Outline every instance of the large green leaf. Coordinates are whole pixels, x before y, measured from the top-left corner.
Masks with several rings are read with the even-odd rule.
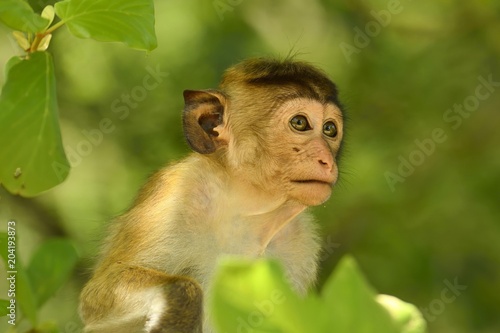
[[[16,306],[20,308],[22,313],[26,316],[33,325],[37,325],[37,310],[35,298],[25,270],[20,260],[17,250],[17,246],[15,248],[15,267],[10,266],[11,262],[8,263],[8,235],[4,232],[0,232],[0,254],[5,263],[6,267],[8,267],[8,271],[12,271],[15,273],[8,273],[15,275],[15,292]],[[17,238],[16,240],[16,245],[17,245]]]
[[[68,279],[78,259],[77,253],[70,241],[63,239],[52,239],[43,243],[33,256],[27,270],[30,281],[37,299],[37,303],[40,308]]]
[[[394,297],[390,298],[391,308],[390,312],[377,301],[375,291],[368,285],[352,257],[346,257],[341,261],[333,274],[326,284],[321,296],[311,294],[304,298],[300,298],[293,293],[277,263],[261,260],[253,262],[245,261],[225,261],[220,264],[215,280],[211,303],[212,314],[216,325],[221,332],[290,333],[300,332],[327,333],[373,333],[425,333],[425,326],[422,317],[415,307]],[[387,295],[380,303],[387,304]]]
[[[114,42],[122,42],[131,47],[140,49],[151,50],[155,48],[157,44],[154,28],[154,7],[153,0],[66,0],[55,4],[56,14],[64,21],[73,35],[82,38],[92,38],[99,41]]]
[[[63,149],[59,125],[53,64],[50,54],[43,52],[38,52],[30,55],[30,59],[19,61],[13,65],[8,65],[7,78],[0,97],[0,182],[8,190],[13,193],[29,197],[51,188],[60,183],[66,178],[69,172],[69,165]]]
[[[331,332],[383,333],[397,333],[398,329],[388,313],[375,299],[376,294],[365,280],[356,263],[352,257],[344,257],[341,261],[333,274],[326,283],[322,292],[322,297],[325,303],[326,315],[332,318],[330,322]]]
[[[221,332],[231,332],[242,331],[246,332],[289,333],[320,332],[321,323],[315,322],[310,320],[314,310],[314,306],[310,305],[308,301],[300,299],[285,281],[285,277],[277,262],[261,260],[253,262],[248,261],[226,260],[221,263],[215,282],[212,300],[212,308],[215,323]]]
[[[34,33],[43,30],[47,25],[49,21],[36,14],[35,14],[33,10],[25,0],[0,0],[0,21],[9,27],[16,30]]]

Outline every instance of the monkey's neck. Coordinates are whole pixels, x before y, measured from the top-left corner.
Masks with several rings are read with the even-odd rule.
[[[244,216],[243,221],[244,223],[248,223],[255,233],[260,244],[260,248],[259,255],[263,255],[269,244],[278,233],[290,222],[302,212],[304,211],[305,206],[292,202],[285,202],[284,204],[273,210],[268,212],[255,215]]]
[[[295,201],[286,200],[282,198],[268,194],[248,184],[243,184],[232,184],[229,194],[230,196],[228,201],[230,205],[229,209],[234,216],[231,220],[244,225],[238,226],[244,229],[249,233],[248,237],[257,241],[259,245],[258,255],[263,254],[271,241],[285,226],[305,210],[306,206]]]

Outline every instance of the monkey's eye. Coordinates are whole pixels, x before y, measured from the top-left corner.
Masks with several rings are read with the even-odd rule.
[[[302,115],[295,115],[290,121],[291,126],[295,129],[299,131],[305,131],[311,128],[306,117]]]
[[[332,137],[336,137],[338,132],[335,123],[331,121],[327,121],[323,126],[323,133],[328,136],[334,138]]]

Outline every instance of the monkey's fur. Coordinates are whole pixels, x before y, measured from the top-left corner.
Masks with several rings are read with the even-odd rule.
[[[250,59],[227,69],[217,90],[184,91],[185,105],[183,120],[185,136],[194,152],[182,161],[164,168],[154,175],[141,190],[131,208],[112,223],[93,276],[81,293],[81,315],[88,332],[142,332],[171,333],[214,332],[209,317],[203,305],[210,292],[210,284],[218,259],[226,254],[239,255],[249,258],[270,257],[280,260],[290,280],[297,291],[303,294],[315,282],[319,245],[314,223],[305,208],[323,203],[330,195],[338,176],[337,159],[343,137],[343,118],[336,87],[321,71],[306,63],[289,60]]]

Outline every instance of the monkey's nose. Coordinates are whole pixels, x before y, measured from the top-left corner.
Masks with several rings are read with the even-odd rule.
[[[322,140],[318,140],[313,143],[314,148],[310,147],[313,149],[315,158],[318,162],[320,166],[321,169],[326,171],[329,173],[331,173],[333,169],[334,165],[334,161],[331,150],[330,149],[326,143]]]
[[[329,149],[324,148],[324,149],[319,150],[317,159],[322,169],[326,170],[329,174],[332,171],[334,162],[333,157]]]
[[[325,169],[329,172],[332,170],[333,163],[333,159],[331,157],[329,158],[326,156],[322,157],[321,156],[318,160],[319,164]]]

